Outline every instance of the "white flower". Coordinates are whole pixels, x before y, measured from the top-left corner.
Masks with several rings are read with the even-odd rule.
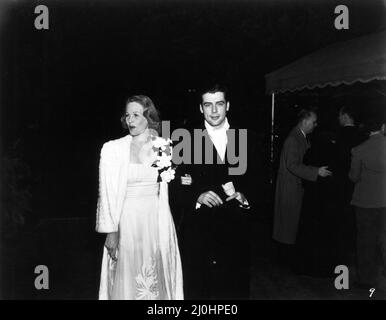
[[[165,147],[170,143],[167,141],[171,139],[166,140],[161,137],[155,137],[155,139],[151,142],[153,142],[153,146],[158,149],[161,148],[163,150],[165,150]]]
[[[171,162],[171,156],[166,155],[163,152],[161,156],[157,156],[157,164],[158,168],[162,169],[163,168],[171,167],[172,163]]]
[[[170,168],[167,170],[163,171],[160,175],[162,182],[166,182],[168,183],[175,178],[175,170]]]

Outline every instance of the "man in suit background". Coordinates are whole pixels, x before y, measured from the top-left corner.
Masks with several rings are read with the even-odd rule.
[[[200,152],[204,159],[201,163],[180,166],[179,173],[182,177],[185,193],[184,197],[186,206],[181,228],[182,244],[182,259],[184,278],[185,299],[245,299],[249,297],[249,240],[248,219],[256,205],[256,200],[259,195],[259,179],[253,172],[257,170],[257,164],[259,160],[255,155],[254,139],[248,130],[248,136],[242,135],[242,130],[233,130],[227,116],[230,106],[225,86],[216,84],[201,91],[200,111],[203,116],[202,122],[199,128],[203,130],[202,136],[193,134],[192,153],[194,160]],[[223,185],[231,182],[234,187],[233,196],[224,192]],[[239,160],[246,163],[231,163],[231,154],[234,150],[240,156]],[[245,167],[240,173],[232,176],[230,169],[234,169],[238,166]],[[213,151],[212,156],[207,154],[208,145]],[[252,185],[250,177],[256,177],[256,182]],[[197,147],[201,145],[202,149],[198,151]],[[247,156],[244,160],[240,158]],[[188,179],[183,177],[189,175]]]
[[[355,187],[351,203],[355,207],[357,227],[357,265],[358,285],[368,289],[374,287],[386,290],[386,178],[386,138],[384,135],[385,128],[384,119],[380,113],[375,113],[367,120],[367,126],[370,132],[369,139],[352,150],[352,156],[351,167],[349,173],[349,178],[355,183]],[[376,254],[377,244],[379,244],[379,248],[381,253],[382,263],[381,274],[378,273]]]
[[[350,169],[351,159],[351,152],[352,148],[358,145],[366,139],[360,132],[357,126],[355,121],[356,117],[355,109],[351,107],[347,106],[340,107],[338,119],[340,127],[336,138],[337,152],[337,162],[336,175],[346,178],[346,182],[349,182],[352,186],[347,190],[347,194],[351,201],[351,197],[353,190],[353,184],[348,179],[348,173]]]
[[[304,191],[303,190],[302,180],[316,181],[318,176],[326,177],[332,174],[325,166],[319,167],[308,166],[303,163],[303,158],[306,151],[310,146],[306,136],[311,133],[317,125],[317,117],[315,109],[311,108],[308,109],[303,109],[299,112],[297,125],[290,133],[284,143],[281,154],[279,170],[277,177],[275,199],[273,239],[279,242],[279,254],[281,259],[290,264],[296,259],[294,245],[296,241]]]
[[[354,184],[348,177],[351,161],[351,150],[366,139],[360,132],[355,122],[356,115],[355,108],[348,106],[344,106],[340,108],[338,118],[340,127],[337,133],[336,140],[336,159],[334,171],[335,179],[337,184],[338,196],[338,214],[336,218],[336,222],[338,226],[339,239],[339,243],[337,247],[338,253],[339,264],[350,265],[353,261],[353,256],[355,252],[356,233],[355,216],[352,206],[350,204],[354,188]]]

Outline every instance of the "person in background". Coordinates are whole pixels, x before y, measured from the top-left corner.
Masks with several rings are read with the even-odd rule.
[[[296,241],[303,197],[303,189],[302,180],[316,181],[318,176],[326,177],[332,174],[325,166],[318,167],[305,165],[303,162],[304,155],[310,146],[307,137],[314,129],[317,125],[317,115],[314,108],[309,108],[300,110],[298,117],[298,122],[285,141],[281,153],[279,169],[277,177],[275,199],[273,239],[279,242],[279,257],[286,263],[290,263],[296,259],[294,246]]]
[[[337,215],[340,213],[338,203],[339,192],[335,174],[324,178],[318,176],[317,181],[313,181],[303,180],[304,192],[296,246],[296,252],[298,257],[295,271],[299,274],[317,277],[335,277],[334,270],[338,264],[336,243],[340,241],[340,235],[337,223]],[[335,136],[332,131],[324,130],[316,132],[313,136],[311,147],[307,151],[303,160],[305,165],[316,166],[327,165],[334,173],[336,166],[336,153]]]
[[[340,127],[337,133],[336,142],[336,167],[334,171],[335,180],[337,184],[337,200],[339,209],[337,213],[336,220],[340,235],[337,248],[338,252],[339,264],[349,265],[354,262],[356,236],[355,215],[352,207],[350,203],[354,188],[354,183],[348,177],[348,173],[350,169],[351,159],[351,152],[352,148],[358,145],[366,139],[356,125],[356,113],[353,107],[347,106],[340,107],[338,119]]]
[[[373,288],[386,290],[386,177],[386,137],[384,136],[385,126],[384,118],[378,113],[374,113],[368,120],[366,125],[370,133],[369,139],[353,149],[352,154],[351,167],[349,173],[349,178],[355,185],[351,203],[355,208],[357,228],[357,285],[366,289]],[[380,274],[377,265],[377,246],[378,244],[382,262]]]

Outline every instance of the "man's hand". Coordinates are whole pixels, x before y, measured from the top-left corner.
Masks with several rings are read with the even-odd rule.
[[[235,193],[227,198],[226,201],[229,201],[235,198],[242,204],[244,204],[245,201],[247,201],[246,197],[240,192],[235,192]]]
[[[105,243],[105,246],[111,258],[115,261],[117,260],[117,251],[119,240],[119,234],[118,232],[108,233],[107,235]]]
[[[201,194],[198,199],[197,202],[201,204],[205,204],[207,206],[211,208],[214,207],[219,206],[223,204],[223,202],[221,199],[215,192],[211,191],[207,191],[207,192]]]
[[[329,167],[327,166],[322,166],[324,167],[320,167],[318,170],[318,175],[322,177],[326,177],[332,175],[332,172],[327,169]]]

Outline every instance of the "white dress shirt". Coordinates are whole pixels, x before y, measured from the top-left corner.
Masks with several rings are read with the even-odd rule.
[[[225,120],[220,126],[216,127],[211,126],[206,120],[205,123],[205,127],[211,140],[215,147],[219,155],[221,160],[224,161],[226,152],[227,140],[227,131],[230,127],[230,126],[228,121],[226,117]]]
[[[225,120],[220,126],[216,127],[211,126],[206,120],[205,123],[205,127],[211,140],[215,147],[222,161],[224,161],[226,152],[227,142],[228,142],[227,137],[227,131],[230,127],[230,126],[228,121],[226,117]],[[201,207],[200,203],[196,202],[196,210]],[[243,203],[243,205],[249,206],[247,205],[249,205],[247,200],[245,199]],[[237,198],[240,202],[241,201],[237,196],[236,200]]]
[[[228,121],[226,117],[225,120],[220,126],[216,127],[211,126],[205,119],[205,127],[211,140],[215,147],[217,152],[218,153],[221,160],[224,161],[226,152],[227,142],[227,131],[230,127],[230,126]],[[197,202],[196,205],[196,209],[200,208],[201,204]]]

